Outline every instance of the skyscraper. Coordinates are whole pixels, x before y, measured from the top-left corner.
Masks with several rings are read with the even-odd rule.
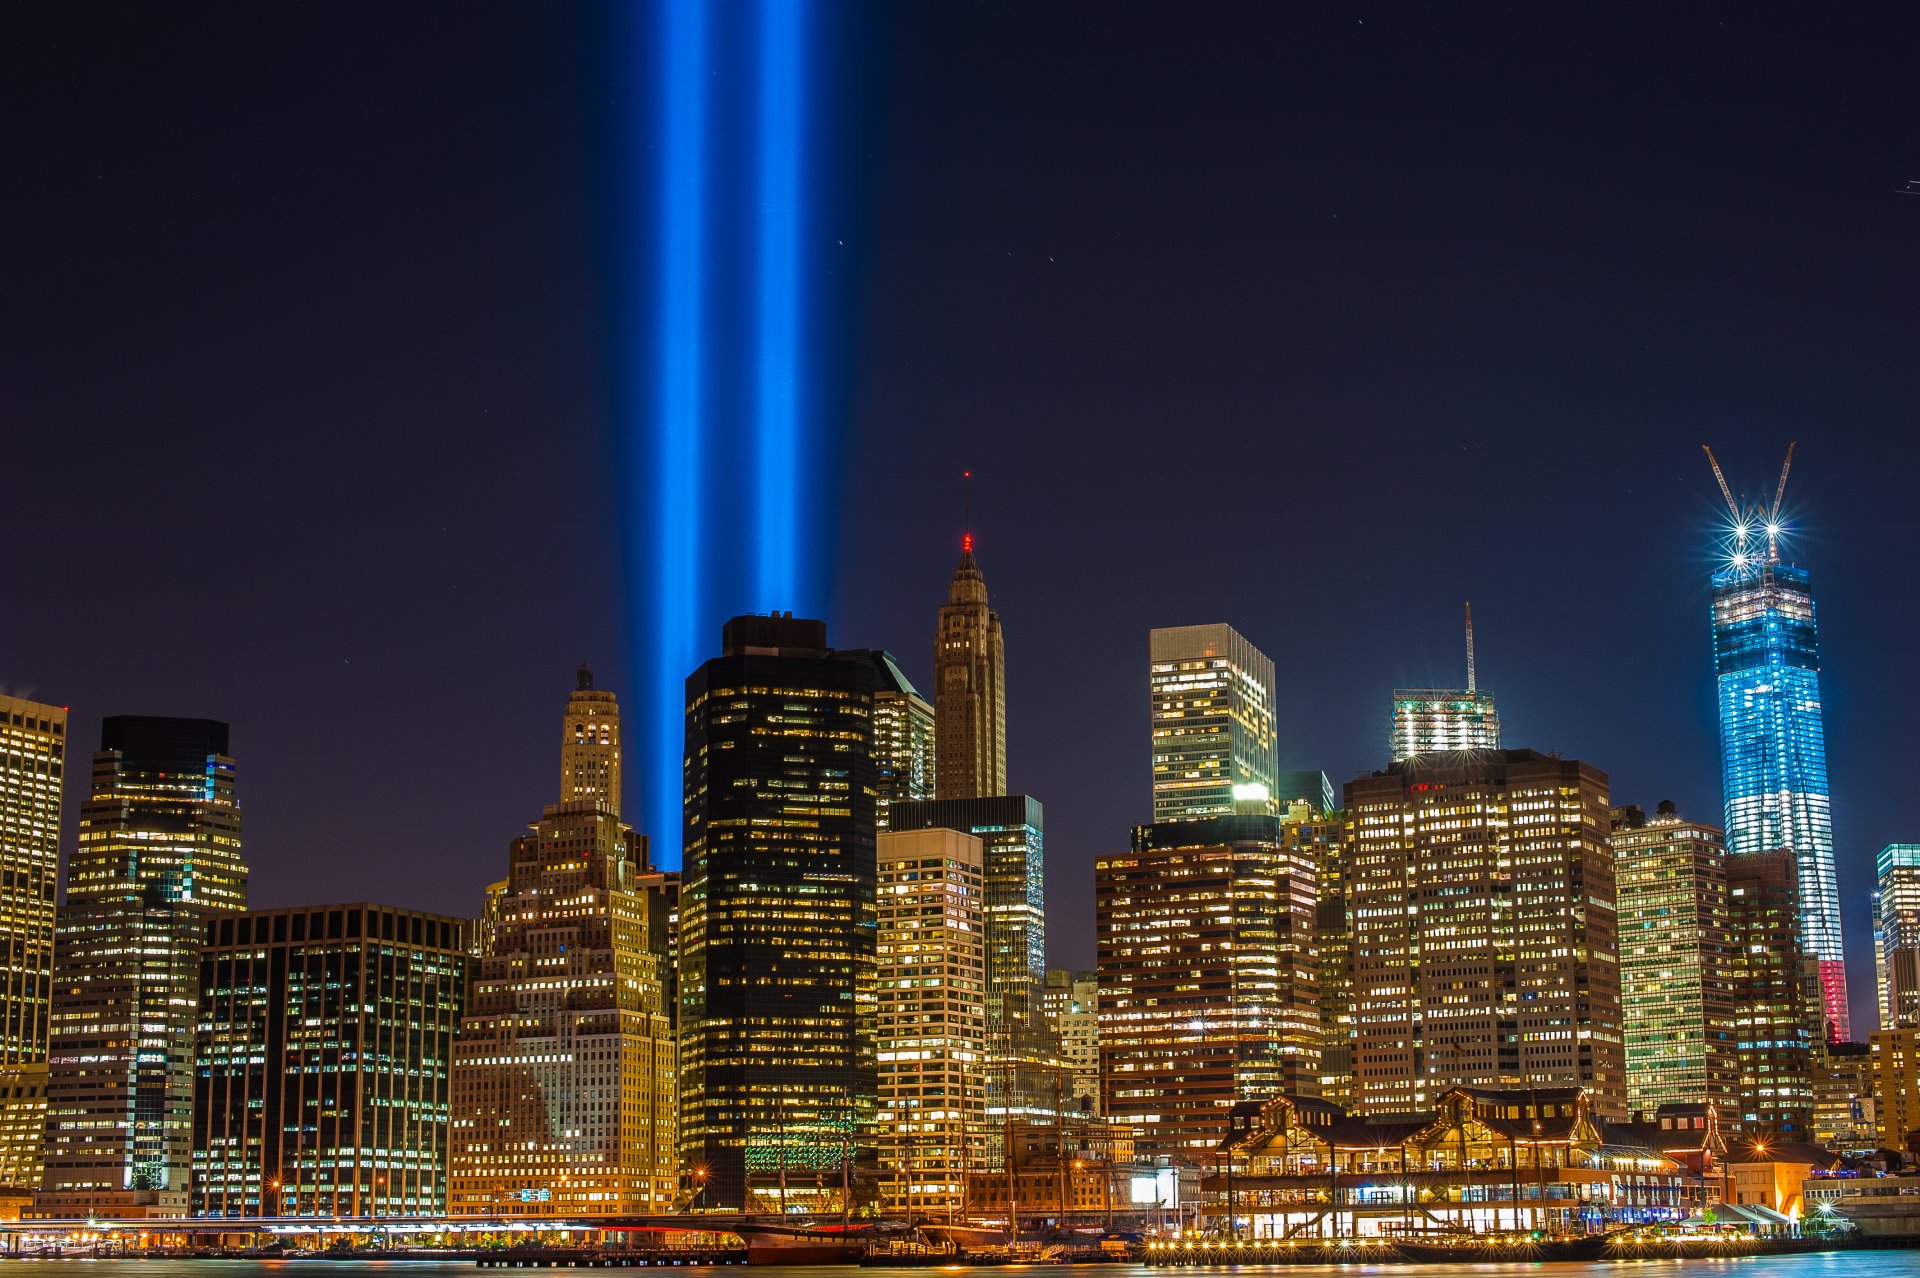
[[[1094,1113],[1100,1112],[1100,1078],[1098,1018],[1098,979],[1095,972],[1052,968],[1046,972],[1043,990],[1043,1005],[1047,1021],[1058,1043],[1060,1064],[1069,1073],[1071,1097],[1084,1100]]]
[[[1638,807],[1613,808],[1612,844],[1616,865],[1621,994],[1630,1110],[1654,1113],[1664,1104],[1712,1102],[1721,1114],[1733,1114],[1740,1076],[1733,1027],[1733,953],[1729,935],[1725,853],[1718,828],[1681,819],[1672,803],[1663,801],[1651,819]]]
[[[940,609],[936,635],[934,677],[936,740],[935,793],[940,799],[964,799],[1006,794],[1004,648],[1000,618],[989,606],[985,581],[973,558],[971,533],[964,535],[961,558],[950,583],[948,602]]]
[[[1418,754],[1470,750],[1500,750],[1500,724],[1492,693],[1478,690],[1470,606],[1466,611],[1467,686],[1463,688],[1394,690],[1390,726],[1390,757],[1396,762]]]
[[[648,873],[645,839],[619,818],[619,709],[611,693],[594,690],[584,669],[564,713],[561,802],[546,806],[530,833],[512,841],[505,889],[488,888],[487,940],[453,1046],[448,1208],[456,1214],[518,1213],[572,1217],[617,1215],[669,1209],[677,1191],[677,1064],[660,949],[644,880]]]
[[[226,1216],[441,1216],[447,1212],[451,1051],[467,989],[469,921],[391,907],[360,903],[252,912],[210,920],[200,967],[192,1189],[193,1215]]]
[[[1154,824],[1233,814],[1274,815],[1278,774],[1274,663],[1229,625],[1218,624],[1154,629],[1150,636],[1150,685]]]
[[[1876,969],[1881,1027],[1920,1026],[1920,844],[1888,844],[1878,855],[1876,887],[1873,898]]]
[[[935,1211],[955,1217],[965,1210],[966,1172],[983,1164],[986,1081],[986,959],[982,845],[979,839],[950,829],[886,833],[878,837],[878,1118],[875,1126],[882,1191],[887,1210],[909,1212],[922,1220]]]
[[[1614,863],[1609,844],[1607,776],[1592,766],[1523,749],[1415,756],[1346,785],[1348,912],[1352,940],[1353,1068],[1356,1103],[1370,1114],[1423,1110],[1450,1087],[1582,1087],[1602,1116],[1624,1117],[1626,1096],[1616,935]]]
[[[935,754],[936,722],[933,708],[921,697],[889,652],[872,652],[879,679],[874,702],[874,759],[876,774],[876,823],[882,833],[890,828],[890,808],[895,802],[933,799],[935,791]]]
[[[1277,817],[1230,815],[1138,827],[1129,854],[1098,858],[1095,869],[1100,1058],[1105,1116],[1135,1126],[1138,1152],[1194,1162],[1226,1138],[1228,1113],[1237,1102],[1267,1100],[1277,1093],[1311,1093],[1318,1087],[1320,1034],[1313,948],[1315,868],[1291,855]]]
[[[857,1140],[875,1112],[876,849],[873,720],[876,668],[868,653],[836,653],[827,647],[825,623],[784,615],[735,617],[724,626],[721,655],[704,663],[686,682],[684,865],[680,899],[683,1164],[702,1177],[704,1208],[837,1210],[844,1206]]]
[[[36,1208],[41,1214],[133,1217],[184,1214],[188,1206],[199,953],[208,916],[245,909],[247,881],[227,724],[209,720],[121,716],[104,719],[58,926],[52,1018],[45,1178]]]
[[[0,1006],[6,1013],[0,1021],[0,1194],[22,1195],[41,1186],[56,898],[67,719],[66,709],[0,694]]]
[[[1711,617],[1721,739],[1727,849],[1735,857],[1790,848],[1797,860],[1802,942],[1818,963],[1821,1007],[1830,1040],[1849,1039],[1849,1017],[1820,692],[1817,627],[1808,570],[1781,559],[1783,472],[1772,505],[1739,506],[1715,462],[1714,468],[1733,519],[1723,541],[1723,561],[1712,575]]]
[[[1740,1073],[1739,1123],[1748,1133],[1789,1140],[1807,1140],[1812,1118],[1811,1078],[1818,1021],[1820,988],[1817,960],[1803,948],[1798,927],[1805,916],[1798,894],[1799,858],[1789,849],[1728,857],[1729,934],[1737,940],[1734,950],[1734,1028]]]

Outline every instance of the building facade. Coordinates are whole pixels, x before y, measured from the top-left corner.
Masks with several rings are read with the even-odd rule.
[[[1626,1105],[1613,856],[1610,849],[1607,777],[1591,765],[1524,750],[1417,756],[1346,785],[1348,909],[1352,951],[1354,1097],[1363,1113],[1420,1111],[1452,1087],[1574,1086],[1588,1090],[1597,1114],[1623,1118]]]
[[[1463,689],[1397,689],[1393,692],[1389,734],[1390,755],[1396,762],[1419,754],[1501,749],[1500,723],[1492,692]]]
[[[18,1197],[41,1187],[48,1070],[49,1022],[67,724],[66,709],[0,694],[0,958],[0,1108],[0,1196]]]
[[[1636,807],[1613,808],[1612,827],[1619,928],[1619,955],[1629,1109],[1650,1114],[1663,1105],[1711,1102],[1720,1113],[1733,1113],[1739,1092],[1739,1067],[1734,1032],[1733,957],[1728,925],[1726,858],[1719,828],[1683,820],[1671,802],[1662,802],[1651,819]]]
[[[1876,886],[1873,899],[1876,970],[1881,1028],[1920,1025],[1920,844],[1898,843],[1885,846],[1876,859]]]
[[[687,678],[683,880],[680,895],[683,1164],[700,1180],[702,1208],[841,1211],[846,1205],[858,1135],[873,1121],[876,1099],[876,854],[873,703],[877,677],[870,655],[829,650],[824,623],[785,615],[735,617],[724,627],[722,652]]]
[[[467,920],[365,903],[229,914],[208,922],[200,966],[191,1200],[193,1214],[204,1216],[440,1216],[447,1212],[453,1042],[464,1005],[470,956]]]
[[[966,799],[1004,795],[1007,789],[1003,631],[998,615],[989,605],[984,578],[974,560],[971,533],[964,536],[961,558],[950,582],[948,602],[939,610],[934,657],[934,703],[936,738],[935,795],[941,799]]]
[[[1815,613],[1807,569],[1780,560],[1775,537],[1762,538],[1744,521],[1734,534],[1725,565],[1713,574],[1711,616],[1722,754],[1726,847],[1736,857],[1790,848],[1797,859],[1802,943],[1818,962],[1822,1013],[1828,1037],[1841,1042],[1850,1037],[1838,886],[1832,834]]]
[[[1152,746],[1153,820],[1155,824],[1236,814],[1274,815],[1279,780],[1274,665],[1269,659],[1229,625],[1215,624],[1155,629],[1150,634],[1149,681]]]
[[[1100,1085],[1098,1018],[1098,982],[1096,972],[1052,968],[1046,972],[1042,999],[1045,1016],[1058,1045],[1058,1058],[1069,1079],[1068,1096],[1088,1112],[1099,1113]]]
[[[884,832],[890,829],[890,809],[895,802],[929,800],[935,797],[935,756],[936,722],[933,708],[917,691],[890,654],[876,651],[873,655],[879,679],[874,699],[874,752],[877,830]]]
[[[117,715],[103,721],[57,931],[47,1110],[46,1169],[35,1213],[50,1216],[174,1216],[188,1210],[199,951],[208,917],[245,909],[248,879],[227,724],[209,720]]]
[[[875,1127],[882,1198],[886,1211],[955,1219],[964,1212],[968,1174],[985,1165],[986,1073],[986,927],[983,847],[979,838],[950,829],[881,834],[878,838],[878,1115]]]
[[[618,705],[583,674],[566,707],[561,792],[572,797],[543,809],[541,819],[510,845],[506,887],[489,893],[485,943],[453,1044],[448,1205],[454,1215],[606,1216],[669,1210],[677,1201],[678,1066],[663,967],[643,880],[648,874],[645,839],[619,819]]]
[[[1315,868],[1291,856],[1278,817],[1243,815],[1138,827],[1131,852],[1095,861],[1100,1056],[1105,1116],[1135,1128],[1137,1152],[1192,1163],[1224,1139],[1232,1105],[1287,1091],[1311,1091],[1319,1077],[1319,1014],[1314,962]]]
[[[1823,1043],[1817,1044],[1812,1070],[1812,1093],[1813,1101],[1812,1142],[1841,1153],[1867,1153],[1879,1147],[1871,1052],[1869,1043]]]
[[[1811,1075],[1821,1003],[1817,962],[1803,949],[1799,923],[1806,917],[1798,896],[1800,860],[1790,849],[1769,853],[1752,853],[1728,858],[1729,934],[1738,940],[1734,953],[1734,1031],[1741,1079],[1737,1121],[1746,1134],[1795,1141],[1807,1140],[1812,1114]]]
[[[1914,1138],[1920,1135],[1920,1027],[1899,1027],[1874,1031],[1869,1040],[1878,1141],[1878,1148],[1907,1153],[1914,1152]]]

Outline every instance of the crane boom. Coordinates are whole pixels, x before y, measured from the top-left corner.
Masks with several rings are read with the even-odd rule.
[[[1769,523],[1777,524],[1786,485],[1797,441],[1790,441],[1769,516]]]
[[[1742,517],[1736,501],[1720,467],[1709,446],[1702,444],[1703,449],[1736,524],[1741,523]]]

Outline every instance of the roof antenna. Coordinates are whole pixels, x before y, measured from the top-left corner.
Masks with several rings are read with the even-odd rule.
[[[1465,605],[1465,627],[1467,662],[1467,692],[1472,695],[1476,690],[1476,676],[1474,639],[1470,600]]]
[[[972,472],[969,468],[963,472],[962,496],[963,518],[963,531],[962,546],[964,554],[971,555],[973,547],[973,536],[971,530],[971,513],[970,509]]]

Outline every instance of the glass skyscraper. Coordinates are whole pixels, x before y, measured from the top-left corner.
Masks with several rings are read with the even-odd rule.
[[[1237,814],[1274,815],[1278,776],[1274,663],[1228,624],[1157,628],[1150,635],[1153,816],[1155,824]]]
[[[1798,864],[1801,941],[1818,964],[1822,1013],[1830,1041],[1849,1039],[1849,1016],[1819,683],[1819,662],[1815,615],[1807,569],[1779,560],[1776,535],[1768,535],[1763,547],[1758,528],[1743,523],[1736,529],[1727,563],[1713,574],[1711,611],[1722,751],[1726,846],[1732,857],[1790,848]]]

